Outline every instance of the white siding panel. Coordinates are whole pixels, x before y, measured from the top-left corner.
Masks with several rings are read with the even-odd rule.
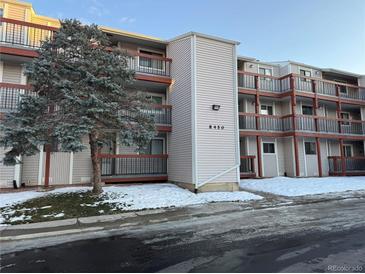
[[[197,172],[199,184],[222,172],[234,166],[236,163],[235,111],[237,107],[235,104],[234,96],[237,91],[234,84],[234,66],[235,62],[234,49],[234,45],[222,42],[204,38],[198,36],[196,43],[196,104],[197,126]],[[211,182],[237,182],[237,171],[233,170]],[[209,125],[217,125],[224,126],[224,130],[209,129]],[[212,104],[217,104],[221,106],[220,111],[212,111]]]
[[[22,174],[21,179],[22,177],[22,182],[26,184],[27,185],[37,185],[38,183],[38,176],[39,158],[40,154],[38,152],[36,155],[30,156],[24,156],[22,160]]]
[[[74,153],[73,172],[72,183],[76,184],[77,183],[89,183],[91,179],[92,175],[92,168],[90,151],[87,138],[84,138],[83,141],[84,144],[87,145],[87,149],[84,149],[82,152]]]
[[[6,83],[8,83],[21,84],[22,72],[22,68],[20,64],[6,63],[4,63],[3,68],[3,76],[2,81]]]
[[[189,183],[193,183],[192,172],[192,99],[192,80],[191,55],[192,51],[191,44],[191,37],[171,42],[168,46],[168,57],[172,58],[173,62],[171,64],[171,75],[174,81],[169,90],[169,102],[172,106],[172,119],[173,129],[168,138],[169,151],[168,168],[169,180],[177,182]]]
[[[5,155],[6,150],[4,148],[0,148],[0,188],[3,188],[12,187],[12,182],[14,179],[14,171],[15,167],[13,166],[7,166],[3,165],[3,159]]]

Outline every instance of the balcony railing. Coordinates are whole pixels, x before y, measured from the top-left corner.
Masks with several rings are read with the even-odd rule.
[[[48,39],[52,39],[57,28],[43,25],[6,18],[0,17],[0,43],[12,45],[16,45],[33,48],[38,48],[41,46],[41,42]]]
[[[171,109],[172,109],[171,105],[154,105],[149,109],[144,110],[145,113],[152,116],[154,118],[154,122],[157,124],[171,125]]]
[[[135,154],[129,155],[125,155],[119,154],[115,155],[111,154],[101,154],[97,156],[101,162],[101,176],[121,176],[140,175],[138,176],[147,175],[167,175],[167,162],[168,156],[167,154],[157,155],[139,155]]]
[[[23,94],[30,95],[34,95],[36,94],[30,91],[30,87],[28,85],[24,85],[8,83],[0,83],[0,112],[8,112],[17,110],[18,107],[21,99],[21,95]]]
[[[254,130],[259,129],[257,130],[272,131],[287,131],[292,130],[292,122],[291,115],[280,116],[274,115],[266,115],[251,113],[239,113],[239,128],[246,130]]]
[[[339,156],[330,156],[328,157],[329,165],[329,174],[332,175],[348,175],[365,174],[365,158],[364,156],[352,157],[343,157],[343,158]]]
[[[249,155],[247,156],[240,156],[240,170],[241,178],[255,177],[256,176],[255,165],[255,156],[253,155]]]
[[[0,17],[0,44],[7,45],[20,46],[34,49],[40,47],[42,42],[48,39],[52,39],[58,28],[11,19]],[[149,74],[169,77],[170,73],[171,59],[165,57],[140,53],[131,51],[127,53],[130,54],[129,61],[129,67],[137,72]]]
[[[357,120],[348,120],[317,116],[301,115],[297,114],[295,117],[296,130],[306,132],[314,132],[334,134],[357,135],[365,135],[365,121]],[[251,113],[247,113],[239,112],[239,128],[242,130],[279,131],[293,131],[293,115],[291,114],[282,116],[272,115],[266,115]]]
[[[281,93],[293,90],[304,92],[315,93],[330,96],[335,96],[348,99],[361,100],[365,100],[365,87],[358,86],[321,79],[301,76],[294,74],[289,74],[282,77],[265,76],[259,74],[242,71],[238,71],[238,88],[245,89],[259,90],[263,92],[268,92]]]

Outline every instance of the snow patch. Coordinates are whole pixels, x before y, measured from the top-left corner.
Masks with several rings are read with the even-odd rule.
[[[264,179],[247,179],[241,180],[240,186],[245,189],[257,191],[261,191],[286,196],[292,196],[290,197],[298,196],[329,193],[333,192],[337,192],[361,190],[365,190],[365,176],[354,176],[352,177],[339,177],[305,178],[299,178],[279,177]]]

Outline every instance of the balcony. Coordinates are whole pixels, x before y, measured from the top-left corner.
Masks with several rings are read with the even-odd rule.
[[[303,92],[305,94],[315,94],[340,98],[346,100],[356,100],[365,101],[365,87],[358,86],[331,81],[314,78],[300,76],[295,74],[291,74],[281,77],[266,76],[242,71],[238,71],[238,88],[248,91],[253,90],[251,91],[270,92],[276,94],[282,94],[291,91]]]
[[[6,18],[0,18],[0,44],[4,47],[8,46],[18,48],[27,49],[33,51],[32,55],[28,50],[28,57],[34,57],[38,55],[34,50],[35,50],[41,46],[42,41],[53,38],[55,33],[59,29],[57,28]],[[129,56],[128,61],[129,68],[139,73],[143,74],[159,76],[170,77],[170,72],[171,60],[172,59],[158,56],[154,56],[137,52],[128,51]],[[4,51],[4,53],[11,53],[14,51]],[[171,81],[166,81],[164,82],[168,83]]]
[[[304,132],[330,134],[342,135],[365,136],[365,121],[357,120],[348,120],[317,116],[299,115],[299,114],[295,116],[295,131]],[[288,132],[293,131],[293,115],[291,114],[282,116],[272,115],[266,115],[251,113],[247,113],[239,112],[239,130],[255,131],[278,132]]]
[[[256,176],[255,165],[255,158],[257,158],[253,155],[248,155],[246,156],[240,156],[240,178],[251,178]]]
[[[36,96],[36,93],[32,92],[29,85],[25,85],[6,83],[0,83],[0,112],[9,112],[16,111],[18,107],[21,100],[21,95],[32,95]],[[147,115],[152,116],[156,125],[171,125],[171,109],[172,109],[171,105],[159,105],[155,104],[150,106],[152,107],[142,111]]]
[[[102,181],[107,182],[114,182],[137,181],[152,181],[150,180],[162,181],[167,180],[167,162],[168,156],[167,154],[157,155],[143,155],[133,154],[129,155],[117,154],[116,155],[110,154],[101,154],[97,156],[101,162],[101,171]]]
[[[333,176],[346,175],[360,175],[364,174],[365,176],[365,157],[361,156],[355,157],[346,157],[334,156],[330,156],[328,157],[329,165],[329,175]]]

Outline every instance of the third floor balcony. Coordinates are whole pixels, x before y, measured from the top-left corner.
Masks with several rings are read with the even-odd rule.
[[[301,76],[294,74],[289,74],[282,77],[276,77],[251,73],[243,71],[238,71],[238,88],[243,89],[248,91],[253,90],[258,90],[262,92],[270,92],[278,94],[283,94],[291,91],[302,92],[306,94],[313,94],[315,93],[319,95],[343,98],[343,99],[358,100],[365,102],[365,87],[363,87],[321,79]]]

